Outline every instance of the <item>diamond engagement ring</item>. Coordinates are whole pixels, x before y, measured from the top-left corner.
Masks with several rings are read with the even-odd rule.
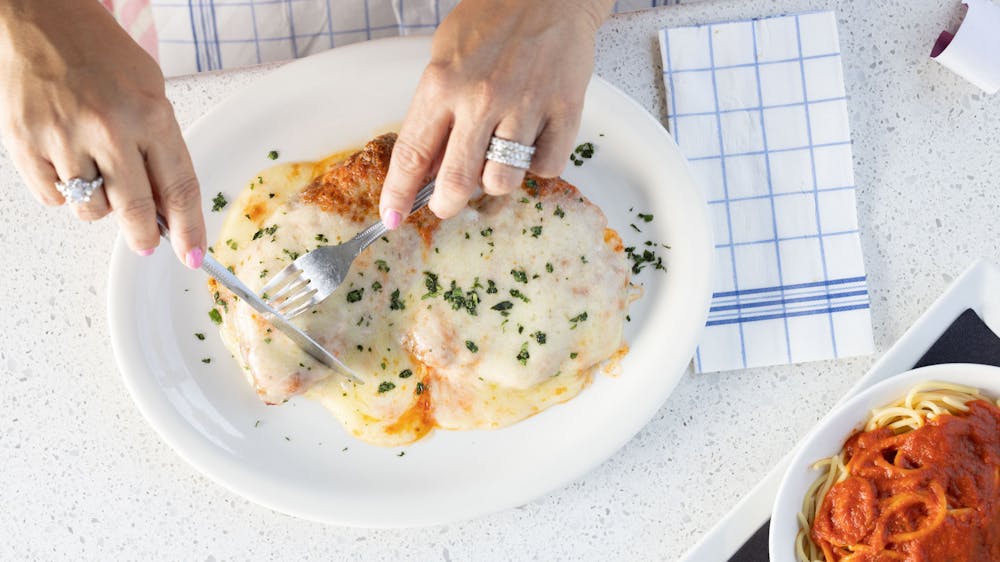
[[[494,136],[492,136],[489,147],[486,153],[486,159],[520,169],[527,170],[530,166],[533,155],[536,149],[532,146],[528,146],[509,140]]]
[[[99,174],[94,180],[86,180],[80,177],[76,177],[64,182],[60,181],[55,183],[55,187],[68,203],[73,204],[77,204],[89,202],[93,193],[102,187],[103,183],[103,178]]]

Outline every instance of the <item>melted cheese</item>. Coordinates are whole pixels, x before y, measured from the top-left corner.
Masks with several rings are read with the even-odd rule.
[[[564,181],[539,179],[510,197],[482,197],[453,219],[438,223],[425,210],[358,256],[342,286],[327,300],[293,320],[365,379],[366,385],[357,385],[312,360],[244,304],[225,294],[223,337],[263,399],[274,404],[300,392],[323,403],[355,436],[374,444],[397,445],[418,439],[437,426],[450,429],[496,428],[508,425],[575,396],[589,383],[597,366],[623,353],[622,331],[630,295],[628,268],[618,234],[607,228],[603,213]],[[373,210],[334,213],[300,193],[338,158],[310,164],[279,165],[263,172],[234,203],[215,249],[216,255],[255,291],[297,255],[323,245],[346,241],[376,218]]]

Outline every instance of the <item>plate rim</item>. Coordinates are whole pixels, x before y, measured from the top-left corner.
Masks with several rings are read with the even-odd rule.
[[[192,442],[184,432],[165,423],[154,395],[140,384],[139,378],[126,372],[144,367],[128,356],[123,346],[124,315],[128,313],[125,299],[119,296],[135,282],[126,276],[126,261],[131,258],[123,237],[119,232],[113,249],[109,268],[107,312],[113,351],[119,371],[131,398],[147,422],[170,448],[200,473],[233,493],[278,512],[322,523],[364,528],[397,528],[444,524],[478,517],[530,502],[578,480],[608,460],[624,447],[655,416],[688,369],[680,368],[658,400],[656,406],[619,432],[622,436],[607,453],[592,456],[590,462],[580,463],[557,479],[558,484],[546,486],[544,490],[519,495],[502,505],[479,506],[446,518],[437,517],[430,521],[404,523],[349,520],[325,516],[276,501],[248,486],[242,486],[232,480],[230,471],[246,472],[240,463],[229,462],[228,470],[218,468],[219,459],[204,444]],[[644,121],[653,126],[659,136],[674,148],[673,159],[683,165],[689,184],[699,202],[702,248],[706,254],[700,302],[693,305],[701,318],[697,329],[689,330],[687,340],[683,346],[693,355],[704,327],[711,301],[714,246],[707,201],[685,158],[663,125],[635,100],[606,80],[594,74],[588,87],[604,89],[635,109]],[[252,86],[263,80],[272,80],[315,63],[315,59],[351,51],[397,43],[431,42],[428,37],[393,37],[350,45],[291,62],[267,73],[224,98],[184,129],[185,138],[196,134],[218,109],[245,95]],[[201,449],[207,449],[207,458]]]

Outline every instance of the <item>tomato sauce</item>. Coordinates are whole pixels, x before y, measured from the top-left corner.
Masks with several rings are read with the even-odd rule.
[[[971,411],[965,414],[938,416],[918,429],[898,435],[888,428],[856,433],[845,443],[845,461],[849,477],[832,487],[824,499],[812,527],[811,537],[823,550],[828,561],[870,562],[894,560],[937,562],[979,562],[1000,561],[1000,408],[989,402],[978,400],[967,403]]]

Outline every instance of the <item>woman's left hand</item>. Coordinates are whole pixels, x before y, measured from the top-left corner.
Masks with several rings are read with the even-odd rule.
[[[409,212],[415,195],[427,177],[436,175],[437,183],[428,207],[440,218],[448,218],[459,212],[480,185],[488,195],[508,194],[522,183],[526,170],[484,159],[492,135],[536,148],[529,170],[546,178],[560,174],[567,163],[579,125],[585,90],[592,72],[595,32],[614,4],[609,0],[463,0],[445,19],[434,35],[431,61],[421,79],[395,145],[381,197],[380,214],[387,227],[396,228]]]

